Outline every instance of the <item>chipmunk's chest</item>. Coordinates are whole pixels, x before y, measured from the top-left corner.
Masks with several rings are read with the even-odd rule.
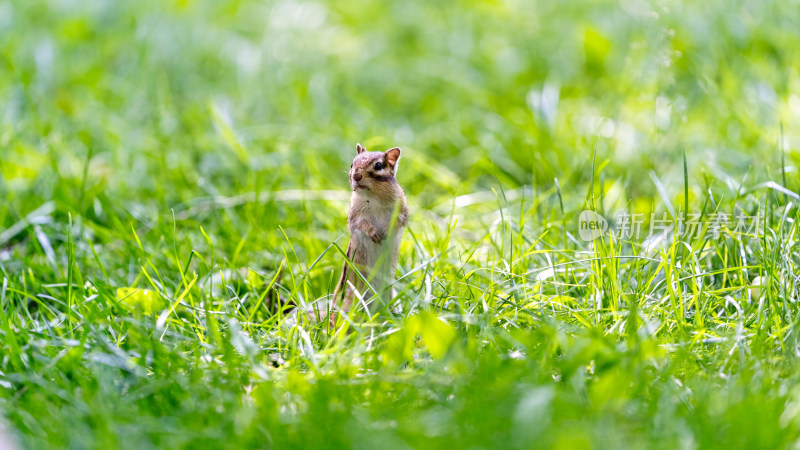
[[[372,226],[382,234],[386,234],[390,230],[394,210],[393,205],[379,202],[372,200],[358,200],[353,206],[351,221],[355,218],[368,221]]]
[[[351,236],[356,252],[354,258],[357,262],[371,267],[380,260],[392,266],[395,260],[403,229],[402,224],[395,222],[393,225],[393,218],[399,213],[394,210],[401,206],[390,202],[380,202],[373,199],[360,197],[352,199],[350,221]],[[367,232],[372,227],[382,238],[380,243],[375,242]],[[365,223],[370,226],[365,227],[358,224]]]

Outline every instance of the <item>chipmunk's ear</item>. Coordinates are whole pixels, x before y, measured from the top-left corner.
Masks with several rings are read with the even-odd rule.
[[[356,147],[357,153],[358,154],[360,154],[366,151],[366,150],[359,142]]]
[[[398,160],[399,160],[401,152],[400,148],[395,147],[395,148],[390,149],[385,152],[386,158],[388,163],[396,170]]]

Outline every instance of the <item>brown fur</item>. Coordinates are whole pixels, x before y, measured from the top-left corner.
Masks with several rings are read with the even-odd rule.
[[[396,148],[383,152],[368,152],[359,144],[349,175],[351,186],[353,190],[348,218],[348,226],[351,237],[346,253],[353,264],[381,295],[378,299],[374,300],[370,310],[374,312],[387,303],[391,293],[389,286],[393,283],[397,260],[401,234],[408,221],[408,209],[404,193],[395,177],[400,150]],[[345,263],[334,294],[334,301],[342,301],[341,307],[342,311],[349,311],[357,299],[353,287],[364,296],[365,301],[373,295],[357,274]],[[379,161],[383,167],[379,170],[375,170],[375,165]],[[336,314],[331,316],[331,324],[335,323]]]

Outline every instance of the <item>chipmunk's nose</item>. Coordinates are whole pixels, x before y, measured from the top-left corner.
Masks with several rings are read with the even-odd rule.
[[[362,179],[362,175],[360,173],[356,173],[353,175],[353,179],[356,181],[360,181]]]

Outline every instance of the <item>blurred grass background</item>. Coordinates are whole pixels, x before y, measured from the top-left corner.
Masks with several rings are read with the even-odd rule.
[[[566,2],[480,1],[23,1],[0,3],[0,266],[4,279],[0,340],[0,409],[24,446],[87,447],[275,446],[360,447],[498,447],[785,446],[800,437],[794,357],[796,246],[791,198],[745,189],[772,180],[796,192],[800,118],[800,4],[795,1],[572,1]],[[324,297],[343,259],[329,245],[346,246],[347,169],[357,141],[374,150],[403,147],[399,176],[413,210],[401,257],[407,314],[431,310],[453,323],[441,330],[435,321],[393,317],[378,327],[339,337],[283,326],[260,308],[264,288],[283,260],[292,281],[282,280],[285,295],[306,301]],[[590,188],[606,210],[662,211],[688,196],[693,209],[730,202],[749,212],[766,207],[770,228],[764,239],[687,246],[700,256],[671,248],[677,270],[717,273],[707,284],[676,276],[676,287],[665,293],[665,267],[626,261],[538,278],[531,271],[581,259],[588,247],[572,237]],[[119,288],[149,289],[180,310],[164,321],[119,307]],[[746,287],[757,273],[776,279],[758,304]],[[418,348],[414,327],[427,331],[428,350]],[[729,299],[750,305],[733,321]],[[592,249],[601,257],[620,257],[619,248]],[[688,169],[688,192],[684,192],[683,153]]]

